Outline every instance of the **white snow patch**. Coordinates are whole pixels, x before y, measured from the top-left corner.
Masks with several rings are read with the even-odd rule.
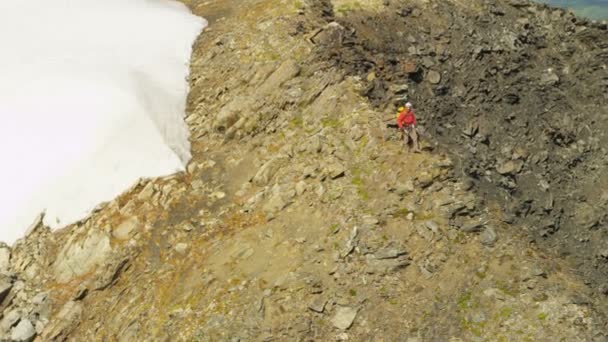
[[[140,178],[167,175],[183,169],[191,156],[187,128],[183,120],[188,89],[187,80],[192,43],[207,24],[204,19],[194,16],[181,3],[165,0],[34,0],[22,1],[0,0],[0,112],[0,240],[11,243],[22,236],[29,225],[41,211],[46,211],[45,224],[55,228],[72,223],[85,217],[100,202],[112,200]]]

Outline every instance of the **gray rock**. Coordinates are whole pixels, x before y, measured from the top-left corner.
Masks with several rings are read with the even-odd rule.
[[[262,186],[268,184],[277,171],[281,168],[282,165],[285,160],[283,157],[275,157],[264,164],[258,171],[252,180],[255,185]]]
[[[540,84],[544,86],[551,86],[557,84],[560,80],[559,76],[551,69],[549,69],[544,73],[542,74],[540,80]]]
[[[400,196],[403,196],[409,193],[411,193],[415,191],[414,185],[412,181],[406,181],[408,182],[401,183],[397,183],[395,186],[395,193]]]
[[[407,252],[404,247],[398,246],[394,246],[396,245],[392,243],[387,246],[379,249],[379,250],[374,253],[374,257],[379,260],[386,259],[395,259],[399,257],[407,254]]]
[[[439,84],[441,81],[441,75],[439,72],[432,70],[430,70],[427,74],[426,78],[430,84]]]
[[[435,177],[431,174],[427,172],[421,172],[416,178],[420,187],[425,188],[429,187],[430,186],[434,183],[434,179]]]
[[[530,271],[530,275],[536,277],[540,277],[547,278],[547,273],[544,269],[537,265],[534,265]]]
[[[269,199],[263,207],[263,211],[268,215],[272,215],[284,209],[291,204],[291,199],[286,199],[284,195],[280,191],[276,191]]]
[[[393,273],[398,271],[410,265],[411,263],[410,259],[407,256],[403,255],[393,259],[377,259],[372,255],[368,255],[366,260],[367,264],[365,271],[370,274],[378,274],[383,275]]]
[[[335,162],[327,166],[327,170],[328,174],[331,178],[332,179],[336,179],[341,177],[345,175],[346,168],[345,170],[345,168],[341,163]]]
[[[185,255],[188,250],[189,247],[187,243],[179,243],[175,245],[174,249],[178,254]]]
[[[472,121],[468,123],[463,130],[463,133],[467,136],[471,138],[475,137],[479,131],[479,124],[476,122]]]
[[[11,334],[11,340],[16,341],[32,341],[36,335],[36,331],[33,325],[30,320],[26,319],[22,319],[12,331]]]
[[[425,226],[433,232],[433,233],[438,234],[439,232],[439,228],[438,224],[434,221],[433,221],[430,220],[425,222]]]
[[[324,311],[327,300],[321,297],[320,297],[316,299],[309,305],[309,309],[315,312],[319,313],[323,313]]]
[[[465,224],[461,227],[460,228],[461,231],[466,233],[479,232],[483,229],[486,223],[478,221],[473,221],[475,222],[469,222]]]
[[[307,186],[306,182],[302,181],[300,181],[296,184],[295,189],[296,193],[298,196],[303,194],[307,190]]]
[[[485,230],[481,233],[480,238],[480,240],[482,244],[489,247],[493,247],[497,241],[498,240],[498,236],[493,227],[489,226],[485,228]]]
[[[519,173],[523,167],[523,161],[519,160],[510,160],[504,163],[503,163],[496,167],[496,170],[499,174],[504,175],[513,175]]]
[[[297,63],[293,60],[287,60],[283,62],[275,72],[271,74],[269,78],[262,84],[258,90],[258,93],[262,95],[278,89],[281,85],[295,77],[299,74],[301,69]]]
[[[185,223],[182,227],[183,230],[187,232],[192,232],[190,231],[194,230],[194,226],[190,223],[189,222]]]
[[[358,311],[357,309],[350,307],[337,307],[334,315],[330,322],[334,325],[333,326],[341,330],[345,330],[349,329],[352,325],[357,315]]]
[[[242,111],[243,105],[252,106],[250,98],[237,97],[223,107],[221,109],[217,115],[214,123],[213,124],[213,129],[219,132],[224,132],[231,128],[240,118]]]

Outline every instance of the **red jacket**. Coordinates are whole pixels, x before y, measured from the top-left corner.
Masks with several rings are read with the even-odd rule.
[[[408,110],[407,112],[403,111],[399,114],[397,119],[397,123],[400,129],[404,127],[408,127],[411,125],[416,125],[416,119],[413,110]]]

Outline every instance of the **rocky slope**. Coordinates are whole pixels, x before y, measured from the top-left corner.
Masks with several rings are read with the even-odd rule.
[[[83,340],[314,341],[337,340],[370,341],[606,341],[606,243],[602,196],[604,120],[606,112],[606,24],[582,21],[565,12],[523,1],[395,1],[289,1],[283,0],[185,1],[195,13],[210,19],[210,28],[199,38],[194,49],[187,122],[191,128],[194,158],[186,173],[162,179],[144,180],[76,225],[52,233],[36,221],[26,239],[0,249],[0,336],[7,340]],[[424,154],[406,152],[392,124],[396,104],[407,99],[415,101],[424,130]]]

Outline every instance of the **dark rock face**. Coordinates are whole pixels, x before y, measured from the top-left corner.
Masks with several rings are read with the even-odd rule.
[[[364,81],[371,72],[374,76],[362,91],[379,110],[389,110],[406,100],[413,102],[417,109],[420,123],[430,134],[461,166],[461,176],[472,181],[479,194],[502,207],[506,221],[529,226],[532,241],[568,255],[592,286],[600,290],[608,274],[608,262],[598,255],[606,248],[608,229],[605,215],[608,199],[603,189],[608,182],[606,145],[608,122],[608,33],[606,27],[582,20],[565,11],[525,1],[488,2],[483,9],[436,1],[434,14],[395,2],[388,4],[391,15],[354,11],[332,19],[339,23],[341,30],[341,45],[320,46],[318,53],[348,74],[360,76]]]

